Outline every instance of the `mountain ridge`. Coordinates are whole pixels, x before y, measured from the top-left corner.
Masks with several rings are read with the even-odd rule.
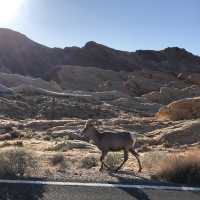
[[[131,71],[147,69],[168,72],[178,74],[182,72],[200,72],[200,57],[189,52],[183,48],[175,47],[169,47],[159,51],[153,50],[136,50],[135,52],[123,51],[115,49],[93,41],[89,41],[82,47],[51,48],[33,41],[23,34],[6,28],[0,28],[0,71],[7,71],[19,74],[48,79],[49,72],[59,65],[67,65],[90,66],[98,67],[106,70],[107,69],[115,71]]]

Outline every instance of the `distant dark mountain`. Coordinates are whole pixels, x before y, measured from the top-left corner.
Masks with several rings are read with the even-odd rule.
[[[8,29],[4,29],[0,28],[0,71],[3,71],[38,77],[47,78],[56,69],[58,65],[70,65],[91,66],[118,71],[122,70],[127,71],[132,71],[140,69],[151,69],[161,71],[166,71],[177,74],[180,72],[200,72],[200,57],[192,54],[183,49],[176,47],[167,48],[161,51],[147,50],[139,50],[135,52],[119,51],[94,42],[93,41],[89,42],[82,48],[76,47],[67,47],[63,49],[57,48],[50,48],[37,43],[31,40],[22,34]]]
[[[89,66],[94,66],[117,71],[123,70],[128,71],[133,71],[139,69],[151,69],[160,71],[179,72],[200,72],[200,57],[194,55],[190,53],[183,49],[176,47],[167,48],[163,50],[159,51],[149,50],[138,50],[135,52],[119,51],[97,43],[92,41],[87,43],[84,47],[80,48],[70,48],[68,47],[64,49],[66,61],[70,62],[68,64],[74,65]]]

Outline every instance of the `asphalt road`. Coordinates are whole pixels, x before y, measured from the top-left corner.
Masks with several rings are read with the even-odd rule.
[[[200,200],[200,191],[187,191],[169,190],[149,189],[127,188],[105,187],[90,186],[56,185],[44,185],[36,184],[38,185],[30,184],[16,184],[0,183],[0,200],[113,200],[111,199],[118,200],[177,200]]]

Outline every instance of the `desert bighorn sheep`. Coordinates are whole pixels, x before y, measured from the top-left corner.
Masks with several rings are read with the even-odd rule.
[[[128,159],[128,154],[130,151],[132,155],[135,156],[138,162],[139,166],[139,171],[137,172],[141,172],[142,168],[139,158],[139,154],[135,151],[134,147],[136,140],[136,138],[134,134],[127,132],[122,132],[118,133],[108,132],[99,133],[95,127],[93,125],[92,120],[88,120],[86,123],[84,128],[81,134],[87,141],[92,140],[102,153],[100,160],[101,162],[101,166],[99,170],[100,171],[102,171],[104,165],[106,168],[110,168],[103,162],[105,157],[109,151],[118,151],[123,150],[124,152],[124,160],[119,167],[117,167],[116,171],[117,171],[122,168],[122,167]]]

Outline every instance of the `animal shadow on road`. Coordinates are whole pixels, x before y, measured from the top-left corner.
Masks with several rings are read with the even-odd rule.
[[[1,183],[0,186],[0,200],[38,200],[42,199],[44,191],[45,191],[44,186],[45,185],[41,185],[23,184],[13,184]]]
[[[120,171],[116,173],[110,172],[109,171],[109,175],[114,177],[118,179],[119,183],[136,184],[141,185],[148,181],[148,180],[143,178],[137,179],[137,176],[132,172],[124,172]],[[150,198],[148,196],[143,190],[135,188],[119,188],[129,194],[131,196],[135,198],[133,199],[142,200],[150,200]],[[125,178],[124,175],[131,175],[131,174],[136,177],[135,179],[131,178]]]

